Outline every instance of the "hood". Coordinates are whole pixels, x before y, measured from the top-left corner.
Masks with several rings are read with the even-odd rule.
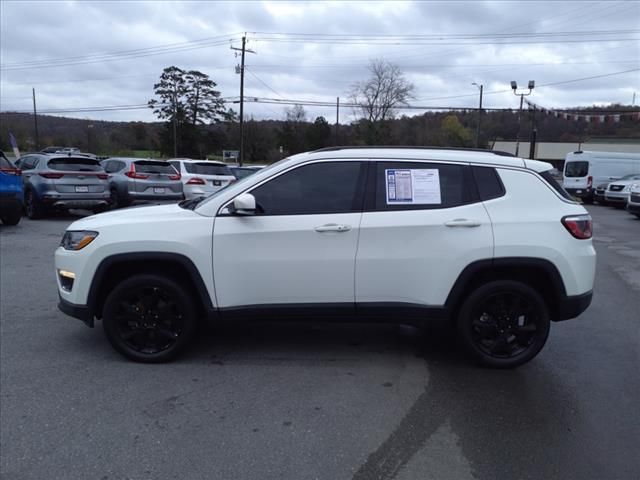
[[[640,179],[636,179],[630,180],[632,179],[628,180],[619,180],[610,182],[609,185],[619,185],[626,186],[634,184],[640,184]]]
[[[168,205],[163,205],[136,207],[132,207],[90,216],[74,222],[66,229],[71,230],[98,230],[102,227],[107,227],[113,225],[146,223],[161,220],[168,222],[189,217],[202,217],[192,210],[183,209],[176,204],[170,204]]]

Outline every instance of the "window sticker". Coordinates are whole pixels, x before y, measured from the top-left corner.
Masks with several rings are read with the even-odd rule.
[[[385,169],[386,185],[386,202],[388,205],[399,204],[441,204],[441,193],[438,169]]]

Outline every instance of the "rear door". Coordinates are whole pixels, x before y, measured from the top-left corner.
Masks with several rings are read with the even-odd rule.
[[[167,162],[148,160],[140,160],[133,163],[136,175],[134,177],[134,187],[136,192],[141,195],[158,196],[180,194],[182,193],[182,184],[180,180],[180,176],[173,166]]]
[[[565,189],[585,189],[590,186],[589,183],[589,162],[586,158],[581,160],[581,158],[576,160],[572,159],[565,162],[564,173],[564,178],[563,185]]]
[[[357,254],[355,288],[358,314],[364,316],[382,313],[391,315],[395,312],[408,313],[415,310],[418,314],[425,306],[443,306],[454,282],[465,267],[476,260],[491,259],[493,255],[493,241],[491,221],[478,195],[470,165],[403,161],[376,161],[371,168],[375,178],[369,178],[367,200],[360,227],[360,237]]]

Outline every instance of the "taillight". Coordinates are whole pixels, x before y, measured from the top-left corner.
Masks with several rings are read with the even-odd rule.
[[[585,214],[583,215],[575,215],[563,217],[561,220],[562,223],[572,236],[578,239],[588,239],[592,237],[592,220],[589,214]]]
[[[130,171],[126,172],[125,175],[130,178],[137,179],[145,179],[149,178],[149,175],[138,173],[135,170],[135,164],[131,163]]]
[[[108,174],[104,173],[105,174],[100,173],[96,176],[100,179],[101,179],[105,180],[109,178]]]
[[[591,189],[593,182],[593,178],[592,176],[588,176],[587,184],[587,188]]]
[[[197,177],[193,177],[186,182],[186,184],[191,185],[204,185],[207,183],[202,179]]]
[[[181,178],[181,174],[173,174],[175,175],[170,175],[169,178],[171,180],[180,180]]]
[[[65,175],[62,173],[39,173],[40,176],[49,179],[59,179],[63,177]]]
[[[21,171],[20,169],[12,168],[0,168],[0,171],[8,175],[20,176],[22,172]]]

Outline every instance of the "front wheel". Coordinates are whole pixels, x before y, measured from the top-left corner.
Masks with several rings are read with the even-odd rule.
[[[550,327],[550,321],[547,307],[543,299],[537,291],[523,283],[505,280],[487,283],[472,292],[462,306],[458,318],[458,328],[462,342],[469,353],[482,365],[495,368],[512,368],[523,364],[534,358],[540,351],[546,342]]]
[[[4,225],[13,226],[18,224],[22,216],[22,209],[21,205],[18,205],[13,208],[8,208],[4,211],[2,211],[0,219]]]
[[[197,320],[196,311],[192,297],[181,286],[169,279],[159,275],[145,274],[131,277],[116,286],[107,297],[103,311],[103,328],[110,343],[120,353],[131,360],[147,363],[157,363],[171,360],[184,350],[194,335]]]

